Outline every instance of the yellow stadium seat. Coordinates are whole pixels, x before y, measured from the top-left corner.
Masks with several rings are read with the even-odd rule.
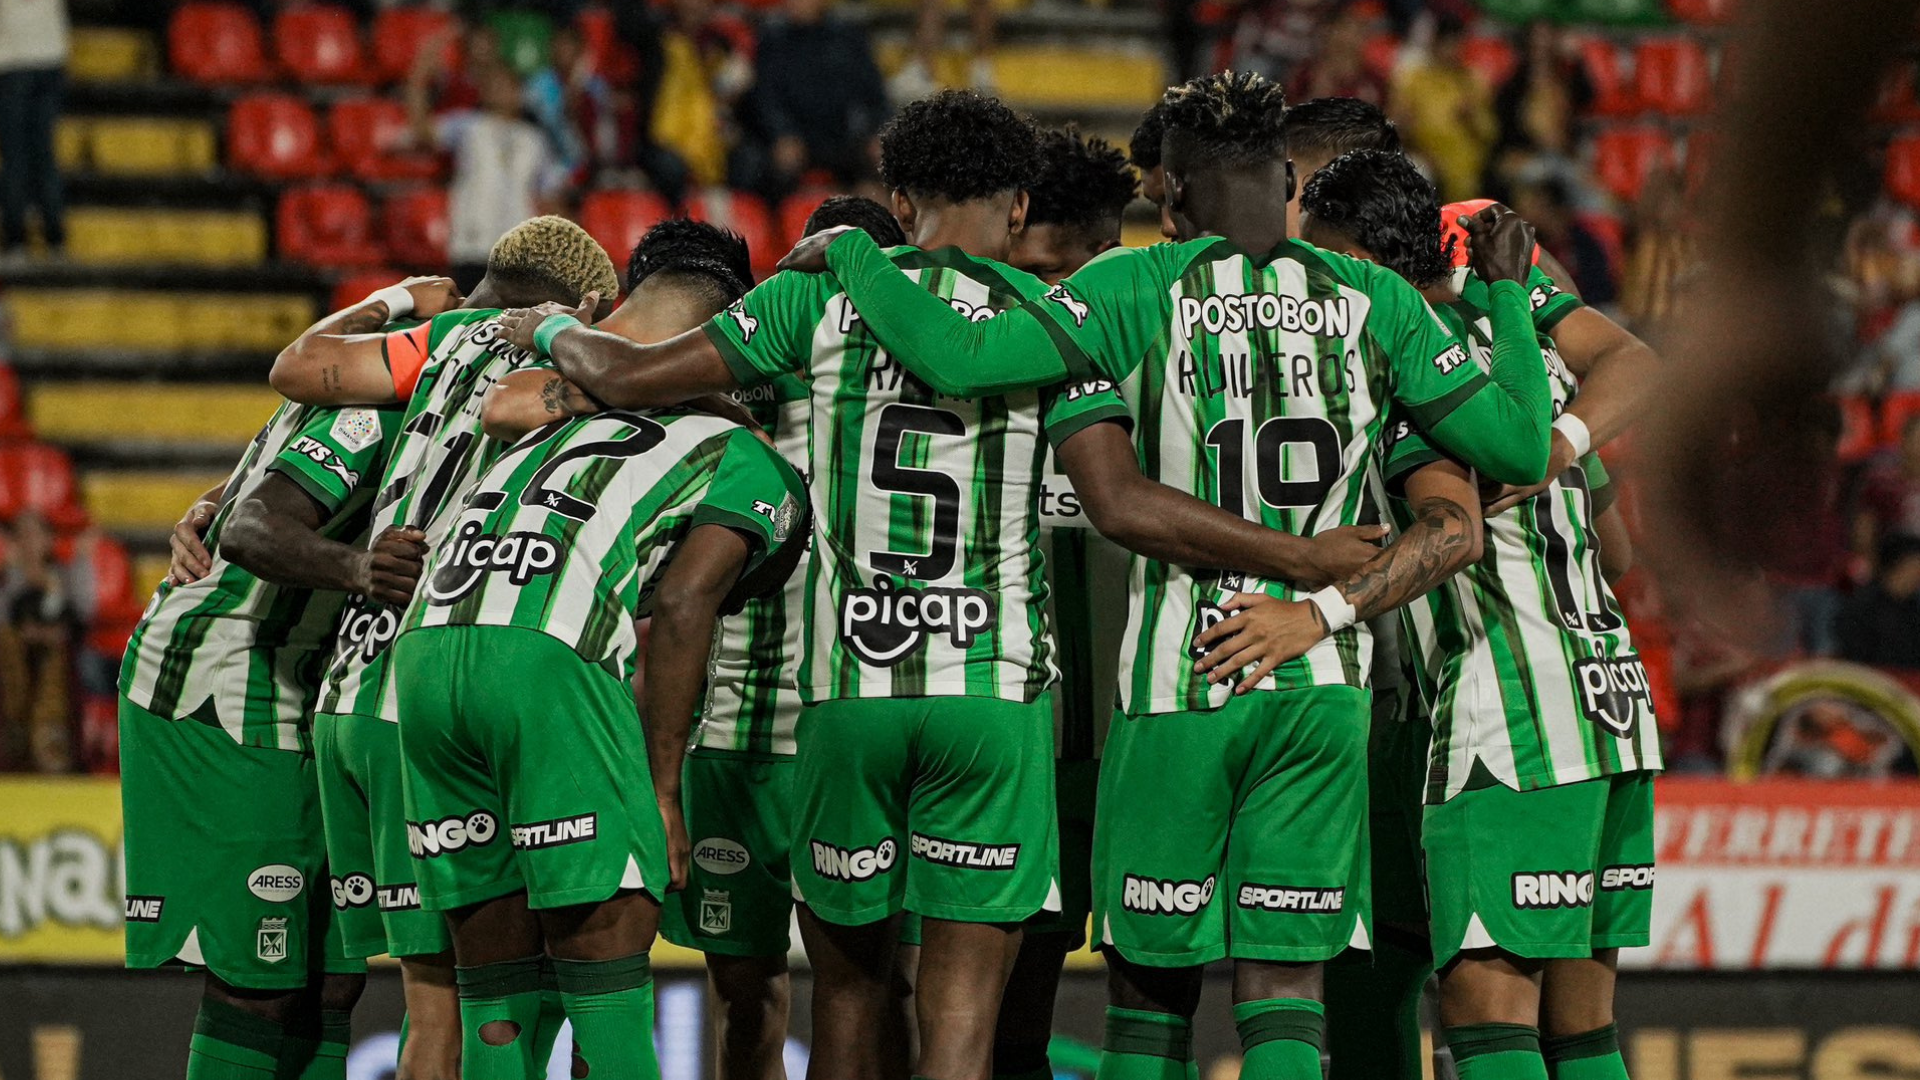
[[[75,207],[68,215],[68,256],[77,261],[100,266],[136,262],[220,266],[244,266],[263,262],[267,255],[266,226],[258,214],[245,211],[192,211]]]
[[[151,77],[156,71],[156,55],[152,37],[137,30],[101,27],[76,27],[72,34],[68,73],[75,81],[90,82],[132,81]]]
[[[145,531],[160,534],[168,532],[187,506],[202,493],[225,480],[226,473],[198,472],[159,472],[128,470],[95,470],[81,475],[82,500],[93,520],[103,528],[116,531]]]
[[[81,171],[89,167],[90,141],[90,120],[84,117],[62,116],[57,122],[55,132],[56,160],[63,171]]]
[[[128,440],[147,442],[219,443],[244,444],[252,438],[282,400],[264,385],[216,385],[86,382],[44,384],[29,392],[28,412],[41,436],[58,442],[77,443]]]
[[[89,120],[89,156],[92,167],[99,172],[118,175],[192,175],[212,171],[216,161],[214,128],[209,122],[150,118],[95,117]]]
[[[316,318],[311,298],[295,295],[234,295],[81,289],[15,288],[1,296],[13,324],[15,346],[22,349],[77,350],[278,352]]]
[[[1107,107],[1145,110],[1165,91],[1167,76],[1163,60],[1151,52],[1119,49],[1075,49],[1066,47],[1025,45],[1002,47],[992,58],[994,84],[1003,98],[1026,107]],[[960,50],[947,50],[937,56],[934,75],[947,86],[967,86],[970,55]],[[904,41],[881,44],[877,51],[882,69],[894,73],[906,62],[910,49]]]
[[[155,554],[135,555],[132,560],[132,581],[136,594],[143,595],[147,594],[165,578],[170,570],[170,559],[165,555]]]

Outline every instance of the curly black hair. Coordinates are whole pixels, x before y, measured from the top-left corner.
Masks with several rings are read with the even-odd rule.
[[[1226,72],[1199,78],[1168,89],[1163,101],[1168,139],[1187,159],[1232,167],[1262,165],[1287,158],[1286,101],[1282,85],[1250,72]]]
[[[1351,96],[1312,99],[1293,105],[1286,112],[1286,131],[1290,150],[1296,157],[1331,158],[1356,150],[1373,150],[1394,153],[1402,153],[1402,142],[1396,125],[1379,107]]]
[[[748,243],[739,233],[709,223],[679,218],[657,223],[645,233],[630,255],[627,286],[629,293],[651,276],[661,273],[708,278],[729,303],[745,294],[755,283]]]
[[[1138,179],[1123,153],[1102,138],[1084,138],[1074,126],[1040,133],[1040,171],[1029,187],[1029,203],[1026,220],[1029,225],[1058,224],[1080,229],[1116,223],[1138,192]]]
[[[1419,289],[1444,281],[1451,269],[1451,252],[1441,244],[1439,196],[1435,187],[1404,155],[1376,150],[1359,150],[1343,154],[1312,175],[1301,197],[1301,211],[1314,222],[1336,229],[1367,250],[1382,265],[1402,276]]]
[[[1165,127],[1165,99],[1154,103],[1142,116],[1129,141],[1128,160],[1144,173],[1161,165]]]
[[[904,106],[880,132],[882,180],[891,188],[959,204],[1027,187],[1037,172],[1037,134],[1033,123],[995,98],[985,97],[970,90],[948,90]]]
[[[874,200],[855,195],[835,195],[824,200],[807,218],[803,231],[803,236],[810,236],[827,228],[839,226],[854,226],[864,231],[881,247],[904,245],[907,240],[897,220],[889,209]]]

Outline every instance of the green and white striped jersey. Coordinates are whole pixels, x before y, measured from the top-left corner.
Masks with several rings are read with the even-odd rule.
[[[1658,735],[1645,669],[1635,652],[1619,605],[1600,572],[1594,522],[1607,500],[1605,470],[1591,454],[1535,497],[1485,522],[1484,558],[1401,610],[1421,700],[1434,725],[1427,800],[1440,803],[1466,789],[1477,766],[1509,788],[1528,790],[1587,780],[1620,772],[1662,768]],[[1548,331],[1580,303],[1536,271],[1530,286],[1535,323],[1557,416],[1578,390]],[[1471,278],[1460,301],[1438,308],[1480,365],[1488,364],[1492,349],[1483,283]],[[1395,423],[1384,452],[1390,489],[1399,494],[1407,475],[1442,456],[1412,423]],[[1414,511],[1403,498],[1389,500],[1397,528],[1409,525]]]
[[[806,492],[798,474],[750,431],[705,413],[665,411],[649,413],[609,412],[542,427],[512,446],[481,476],[454,517],[450,534],[433,549],[402,631],[453,625],[512,626],[541,632],[568,644],[585,660],[626,683],[634,675],[637,641],[632,622],[649,613],[654,591],[675,547],[691,528],[709,523],[730,527],[750,537],[754,551],[733,594],[740,598],[778,589],[788,568],[783,560],[768,561],[786,542],[804,543]]]
[[[1057,756],[1066,761],[1097,758],[1115,707],[1120,645],[1126,629],[1128,608],[1127,577],[1130,553],[1093,530],[1071,481],[1050,449],[1040,488],[1041,540],[1049,586],[1047,614],[1055,642],[1060,681],[1054,693]]]
[[[374,504],[371,530],[376,535],[389,526],[411,526],[425,531],[429,546],[437,546],[447,535],[462,499],[482,471],[505,449],[481,431],[484,395],[496,381],[515,371],[550,366],[546,360],[510,344],[495,319],[497,309],[463,309],[441,314],[416,326],[387,335],[386,350],[398,395],[405,404],[404,418]],[[399,721],[387,652],[400,627],[402,610],[357,597],[346,608],[317,711],[329,715],[352,714]]]
[[[939,397],[882,348],[830,275],[783,273],[768,280],[706,325],[708,334],[744,388],[796,374],[813,385],[806,472],[810,476],[817,538],[806,582],[808,638],[798,682],[806,702],[852,697],[977,696],[1032,702],[1056,680],[1043,605],[1047,588],[1038,547],[1037,491],[1042,463],[1043,395],[1036,391],[970,400]],[[985,319],[1047,291],[1038,279],[1000,263],[972,258],[950,247],[930,252],[903,246],[886,254],[904,275],[972,320]],[[1094,382],[1047,394],[1044,429],[1055,440],[1123,410],[1107,382]]]
[[[156,715],[218,725],[242,745],[292,750],[308,748],[307,723],[346,594],[284,587],[268,583],[226,560],[219,543],[235,505],[273,471],[298,484],[324,511],[320,535],[342,542],[360,543],[365,534],[371,505],[399,427],[399,409],[329,409],[284,403],[255,437],[226,484],[224,497],[204,540],[214,558],[207,576],[187,585],[161,584],[128,643],[118,689],[130,702]]]
[[[803,634],[807,567],[812,554],[806,552],[780,591],[748,601],[742,611],[723,619],[710,664],[706,697],[690,745],[701,749],[787,756],[796,754],[795,730],[802,704],[797,679],[805,638]],[[800,378],[787,377],[737,392],[734,397],[758,419],[784,460],[805,476],[811,388]],[[810,545],[810,539],[794,541]]]

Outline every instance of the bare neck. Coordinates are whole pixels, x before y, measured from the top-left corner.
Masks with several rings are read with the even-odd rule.
[[[1007,208],[996,201],[980,200],[974,202],[919,205],[911,242],[917,247],[928,250],[952,246],[973,257],[1005,261],[1010,254],[1012,237],[1009,230]]]

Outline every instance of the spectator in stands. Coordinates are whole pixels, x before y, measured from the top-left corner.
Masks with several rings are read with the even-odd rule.
[[[589,181],[589,166],[610,161],[617,144],[611,87],[594,69],[580,30],[569,22],[556,27],[550,41],[549,63],[527,78],[524,89],[525,108],[546,133],[560,166],[567,170],[572,184],[583,185]]]
[[[1468,28],[1458,16],[1448,13],[1436,18],[1431,45],[1398,73],[1393,90],[1394,111],[1410,147],[1431,164],[1444,200],[1452,202],[1478,197],[1484,166],[1498,130],[1487,89],[1465,64],[1464,51]]]
[[[1684,190],[1680,176],[1671,169],[1657,169],[1648,174],[1633,213],[1631,239],[1624,272],[1620,303],[1625,317],[1642,329],[1657,329],[1656,324],[1671,317],[1689,271],[1698,259],[1687,219]]]
[[[1900,444],[1894,453],[1882,457],[1868,467],[1862,482],[1854,530],[1856,549],[1864,553],[1877,552],[1887,538],[1897,535],[1920,538],[1920,413],[1908,417],[1902,429]]]
[[[1570,180],[1580,175],[1575,156],[1574,122],[1591,104],[1595,92],[1577,58],[1568,53],[1558,28],[1541,20],[1528,28],[1518,69],[1500,89],[1493,104],[1499,130],[1483,191],[1490,197],[1507,199],[1515,179],[1524,171],[1536,175],[1549,173]]]
[[[1511,204],[1514,210],[1534,225],[1540,244],[1568,269],[1582,298],[1590,305],[1611,305],[1618,297],[1619,291],[1608,252],[1599,238],[1578,219],[1567,184],[1557,176],[1546,175],[1524,179],[1513,191]]]
[[[1241,0],[1229,26],[1215,48],[1214,70],[1253,71],[1284,85],[1289,83],[1297,69],[1312,57],[1321,37],[1321,27],[1335,12],[1334,0]]]
[[[1819,424],[1824,471],[1815,494],[1817,502],[1804,508],[1799,541],[1783,558],[1772,574],[1792,613],[1797,650],[1813,657],[1830,657],[1839,650],[1834,626],[1849,572],[1851,529],[1845,506],[1846,489],[1845,476],[1836,454],[1842,431],[1842,419],[1837,403],[1824,400]]]
[[[1853,594],[1842,609],[1837,623],[1841,657],[1869,665],[1920,670],[1920,537],[1894,533],[1880,543],[1874,579]]]
[[[74,657],[81,631],[91,618],[95,591],[82,565],[62,566],[55,554],[55,535],[49,523],[30,510],[13,521],[4,574],[0,574],[0,731],[6,758],[26,760],[40,772],[68,772],[72,767],[70,720],[75,711],[73,689]],[[24,755],[18,751],[22,735],[25,739]]]
[[[806,172],[825,169],[844,184],[868,177],[877,163],[877,130],[890,114],[885,86],[864,28],[828,12],[828,0],[789,0],[782,15],[764,26],[756,63],[755,108],[770,144],[771,168],[762,185],[771,197],[783,197]]]
[[[452,23],[424,42],[415,55],[412,77],[427,79],[433,109],[437,112],[477,108],[480,104],[479,78],[502,63],[498,33],[482,21],[469,26]],[[447,48],[456,40],[460,41],[460,63],[449,66],[442,64]]]
[[[54,128],[60,111],[69,46],[69,29],[64,0],[0,0],[0,255],[16,254],[26,250],[29,210],[37,210],[41,236],[50,252],[59,252],[65,244],[65,233],[61,183],[54,145]]]
[[[1360,4],[1351,2],[1343,5],[1322,30],[1322,42],[1317,55],[1299,67],[1287,89],[1289,103],[1329,97],[1354,98],[1383,109],[1388,101],[1387,86],[1367,65],[1364,50],[1371,24],[1365,9]]]
[[[945,43],[948,0],[919,0],[912,54],[890,81],[889,89],[896,105],[931,96],[944,87],[937,74],[938,60]],[[968,85],[983,94],[993,94],[994,75],[992,61],[997,18],[994,0],[967,0],[972,49],[968,70]]]
[[[716,10],[710,0],[674,0],[657,39],[658,76],[650,107],[649,130],[653,157],[647,168],[664,195],[677,203],[688,186],[716,186],[731,181],[737,186],[752,186],[764,172],[764,157],[742,149],[736,109],[754,86],[752,29],[740,18]]]

